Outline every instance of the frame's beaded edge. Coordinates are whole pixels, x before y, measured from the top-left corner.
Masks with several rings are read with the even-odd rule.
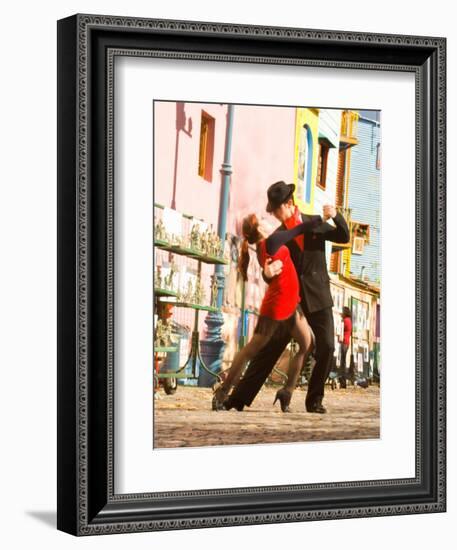
[[[327,31],[232,24],[88,15],[78,15],[78,196],[77,209],[78,231],[77,255],[78,275],[78,380],[77,397],[79,406],[77,447],[78,451],[78,533],[82,535],[120,533],[139,531],[198,528],[238,525],[333,519],[386,515],[395,515],[445,511],[445,439],[444,435],[445,419],[445,341],[444,330],[446,315],[444,304],[445,296],[445,180],[446,176],[445,157],[446,128],[445,115],[445,56],[446,40],[442,38],[335,31]],[[436,48],[438,52],[438,111],[437,115],[438,145],[438,282],[438,340],[437,344],[439,377],[438,394],[438,497],[436,502],[416,505],[375,506],[288,513],[272,513],[170,521],[146,521],[99,525],[88,525],[87,508],[87,378],[87,240],[87,104],[88,90],[87,71],[88,29],[93,26],[181,31],[224,34],[315,40],[418,46]],[[413,70],[409,67],[371,65],[367,63],[353,63],[345,64],[305,61],[308,66],[349,66],[353,68],[387,70]],[[341,484],[316,484],[312,487],[361,486],[361,482],[345,482]],[[149,493],[122,496],[124,500],[152,497]],[[247,488],[246,492],[261,492],[272,487],[260,488]],[[281,63],[300,63],[300,59],[282,59]],[[382,484],[398,484],[403,480],[383,480]],[[113,285],[113,272],[108,270],[108,285]],[[230,56],[242,61],[253,61],[245,56]],[[108,328],[108,349],[112,344],[112,333]],[[113,225],[108,221],[108,235],[112,235]],[[227,56],[219,55],[211,57],[223,61]],[[112,195],[108,196],[108,209],[112,204]],[[199,491],[189,491],[189,495],[203,493]],[[108,301],[108,314],[113,305]],[[295,486],[280,488],[289,491]],[[238,490],[220,490],[224,493]],[[265,62],[272,62],[271,58],[265,58]],[[209,59],[203,53],[200,58]],[[260,57],[255,62],[262,62]],[[376,485],[375,481],[367,483]]]

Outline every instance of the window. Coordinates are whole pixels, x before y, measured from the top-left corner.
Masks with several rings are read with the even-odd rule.
[[[352,253],[355,254],[359,255],[363,254],[365,243],[365,241],[363,237],[354,236],[353,241]]]
[[[367,244],[369,244],[370,240],[370,225],[368,224],[352,221],[352,233],[354,238],[360,238]]]
[[[201,119],[200,136],[199,157],[198,174],[206,180],[208,181],[212,181],[213,173],[214,142],[215,119],[203,111],[202,112]]]
[[[317,177],[316,184],[323,189],[327,188],[326,187],[327,171],[327,165],[329,149],[329,146],[327,142],[323,140],[319,140],[319,153],[318,160]]]
[[[300,134],[298,165],[298,175],[297,196],[305,202],[309,204],[311,200],[311,179],[312,167],[313,145],[311,129],[306,123],[301,129]]]

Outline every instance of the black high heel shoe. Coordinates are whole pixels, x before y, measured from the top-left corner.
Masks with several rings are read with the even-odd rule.
[[[278,390],[275,397],[273,404],[274,406],[277,400],[279,399],[282,412],[290,412],[290,408],[289,407],[291,399],[292,396],[290,392],[284,388]]]
[[[224,403],[228,397],[228,393],[222,385],[217,385],[213,386],[212,411],[219,411],[224,410]]]

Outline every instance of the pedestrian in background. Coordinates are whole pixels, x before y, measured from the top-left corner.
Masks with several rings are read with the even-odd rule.
[[[352,332],[352,316],[351,311],[349,307],[345,306],[343,309],[343,338],[341,344],[340,372],[339,383],[340,381],[340,387],[345,389],[347,385],[347,377],[346,358],[348,349],[350,344],[350,340]]]

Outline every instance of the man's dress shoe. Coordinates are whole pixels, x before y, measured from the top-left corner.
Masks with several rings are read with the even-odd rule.
[[[327,412],[326,408],[320,403],[316,403],[312,405],[306,407],[307,412],[323,414]]]

